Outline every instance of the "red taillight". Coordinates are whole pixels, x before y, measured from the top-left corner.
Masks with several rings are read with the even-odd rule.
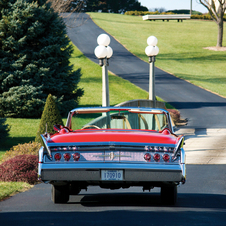
[[[69,153],[65,153],[64,156],[65,161],[69,161],[71,157],[71,154]]]
[[[157,153],[155,153],[153,157],[155,161],[159,161],[160,159],[160,155]]]
[[[147,161],[150,161],[151,159],[151,154],[147,153],[144,155],[144,159]]]
[[[78,161],[80,158],[80,154],[78,153],[74,153],[73,155],[73,159],[76,161]]]
[[[166,162],[168,162],[170,160],[170,156],[168,154],[164,154],[163,156],[163,160]]]
[[[60,153],[56,153],[54,156],[54,157],[56,161],[60,161],[61,157],[61,154]]]

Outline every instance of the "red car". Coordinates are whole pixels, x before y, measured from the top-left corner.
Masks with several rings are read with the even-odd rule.
[[[45,145],[39,150],[39,179],[44,182],[52,184],[52,199],[54,203],[65,203],[69,201],[70,195],[77,195],[83,189],[87,189],[88,186],[97,186],[110,189],[128,188],[132,186],[141,186],[145,190],[149,190],[155,187],[161,187],[161,197],[163,202],[169,204],[175,204],[177,199],[177,187],[180,183],[184,184],[186,179],[185,154],[183,147],[185,137],[174,135],[170,116],[167,110],[151,108],[113,107],[97,107],[95,108],[78,108],[69,112],[66,126],[58,125],[54,126],[56,134],[45,134],[41,135]]]

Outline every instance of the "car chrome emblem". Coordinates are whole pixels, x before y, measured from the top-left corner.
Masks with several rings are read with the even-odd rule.
[[[115,152],[110,152],[110,154],[104,155],[93,155],[93,157],[108,157],[111,159],[109,160],[114,160],[114,158],[119,157],[132,157],[129,155],[119,155],[121,154],[117,155],[113,153]]]

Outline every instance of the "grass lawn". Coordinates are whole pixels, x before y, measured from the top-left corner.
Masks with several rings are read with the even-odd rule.
[[[158,46],[160,50],[155,65],[164,70],[173,74],[178,77],[189,81],[194,84],[217,93],[226,97],[226,52],[220,51],[212,51],[202,48],[205,47],[216,46],[217,41],[218,27],[213,21],[191,20],[185,20],[179,23],[176,21],[165,22],[161,21],[143,21],[142,17],[117,14],[103,13],[89,13],[95,23],[117,39],[122,44],[130,51],[137,56],[145,61],[149,61],[144,51],[147,45],[147,38],[152,35],[156,36],[158,39]],[[224,39],[223,46],[226,46],[226,23],[224,23]]]
[[[34,186],[27,183],[21,182],[0,182],[0,200],[4,200],[3,199],[10,196],[11,195],[16,193],[25,191],[31,188],[32,187]]]

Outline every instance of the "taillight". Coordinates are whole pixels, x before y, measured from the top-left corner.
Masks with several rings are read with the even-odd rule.
[[[153,157],[156,162],[160,161],[160,155],[157,153],[155,153]]]
[[[60,161],[61,157],[61,154],[60,153],[56,153],[54,156],[54,157],[56,161]]]
[[[144,159],[147,161],[150,161],[151,159],[151,154],[147,153],[144,155]]]
[[[65,153],[64,156],[65,161],[69,161],[71,157],[71,154],[69,153]]]
[[[76,161],[78,161],[80,158],[80,154],[78,153],[74,153],[73,155],[73,159]]]
[[[170,160],[170,156],[168,154],[164,154],[163,156],[163,160],[166,162],[168,162]]]

